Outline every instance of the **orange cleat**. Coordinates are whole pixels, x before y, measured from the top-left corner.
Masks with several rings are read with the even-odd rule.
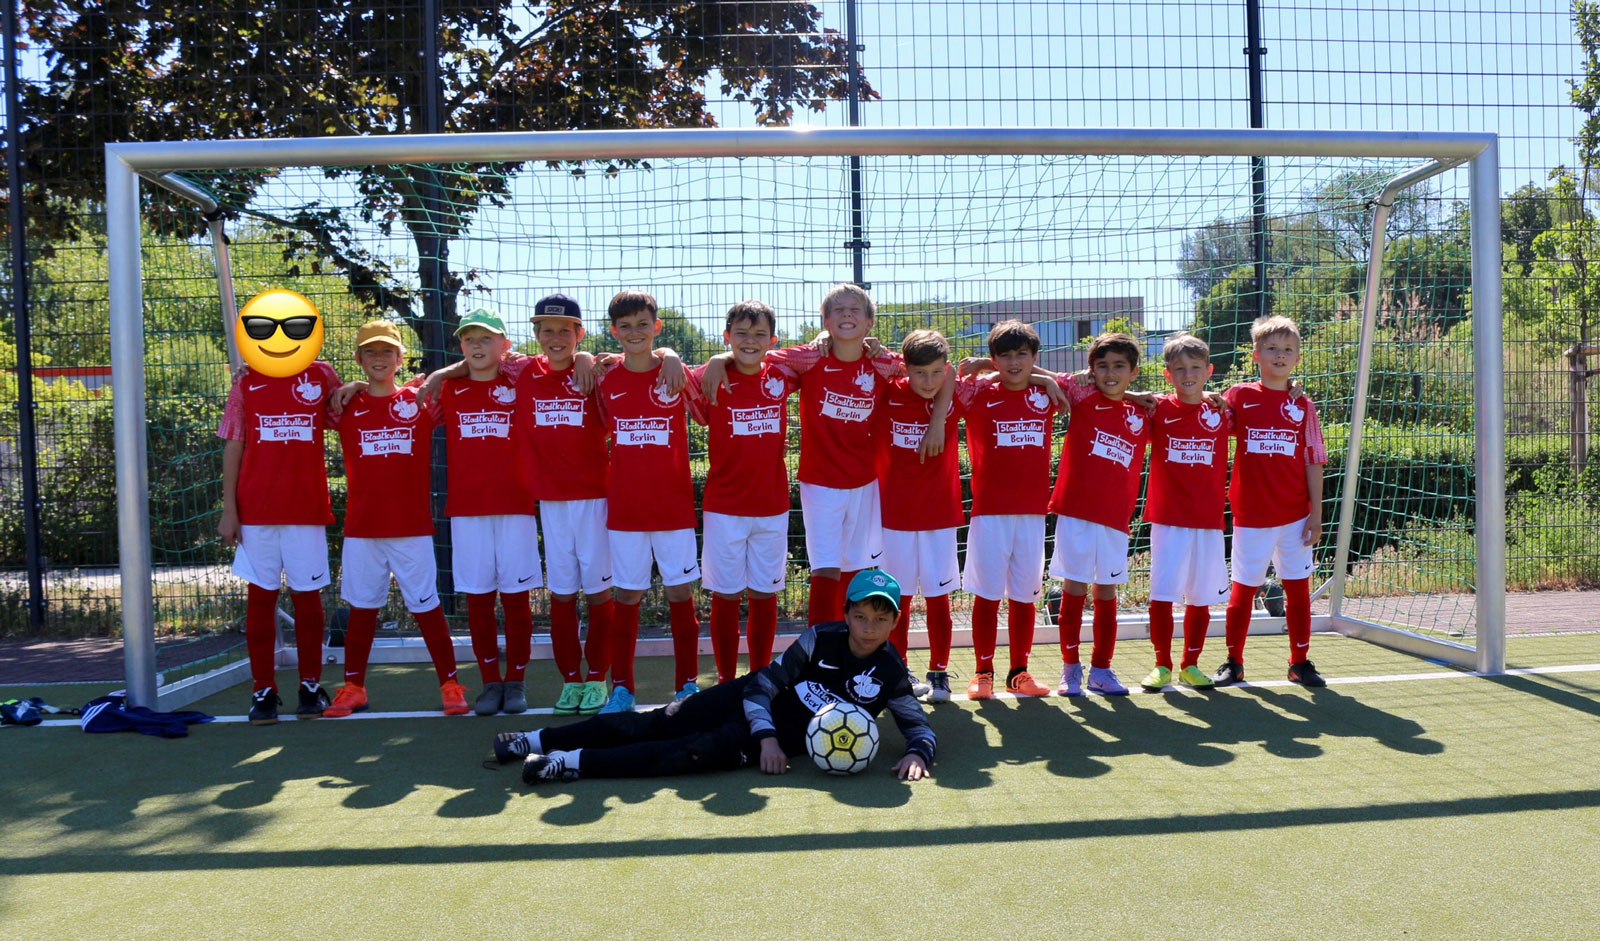
[[[987,700],[993,698],[993,672],[982,672],[975,675],[969,684],[967,695],[969,700]]]
[[[331,704],[323,710],[322,715],[326,717],[344,717],[353,713],[366,710],[369,704],[368,696],[364,687],[351,684],[347,684],[338,690]]]
[[[445,715],[463,715],[468,713],[471,709],[467,702],[464,688],[455,679],[444,681],[441,686],[442,710]]]
[[[1006,691],[1018,696],[1039,697],[1049,696],[1051,692],[1049,688],[1038,683],[1027,670],[1023,670],[1016,673],[1009,678],[1006,685]]]

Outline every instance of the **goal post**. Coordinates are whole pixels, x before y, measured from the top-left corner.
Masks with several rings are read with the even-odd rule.
[[[1490,133],[1125,128],[841,127],[523,132],[378,137],[125,143],[106,147],[109,292],[118,538],[127,686],[132,702],[153,705],[177,700],[159,695],[155,657],[157,616],[151,543],[149,430],[146,413],[146,304],[142,263],[141,186],[159,176],[186,171],[271,170],[424,165],[550,164],[580,161],[807,160],[856,157],[907,161],[923,158],[1140,158],[1151,162],[1252,157],[1404,162],[1378,182],[1360,306],[1354,370],[1348,436],[1328,470],[1342,480],[1332,538],[1319,551],[1319,596],[1325,597],[1329,613],[1316,615],[1313,625],[1492,674],[1504,670],[1505,484],[1498,144]],[[1451,520],[1442,532],[1372,539],[1371,527],[1409,518],[1404,506],[1372,523],[1364,515],[1363,492],[1385,491],[1394,507],[1420,486],[1412,476],[1379,479],[1393,468],[1369,469],[1362,454],[1392,428],[1362,429],[1378,351],[1386,216],[1395,199],[1412,186],[1466,164],[1470,259],[1471,374],[1453,407],[1471,410],[1470,427],[1452,431],[1456,445],[1471,435],[1470,483],[1449,494]],[[1461,539],[1473,543],[1472,559],[1455,561],[1450,604],[1467,607],[1471,630],[1430,630],[1418,604],[1356,599],[1428,594],[1414,586],[1360,588],[1370,572],[1395,573],[1446,536],[1457,555]],[[1008,195],[990,219],[1072,202],[1072,186],[1041,186]],[[1380,558],[1357,547],[1371,543],[1413,548]],[[1059,214],[1030,218],[1027,231],[1066,224]],[[1038,254],[1063,249],[1040,238],[1033,255],[1015,264],[1040,264]],[[970,326],[982,305],[966,298],[956,305]],[[871,201],[869,211],[885,218],[894,200]],[[1191,210],[1193,221],[1210,223],[1208,203]],[[899,212],[914,219],[917,200],[907,195]],[[1164,197],[1148,192],[1127,197],[1140,205]],[[986,237],[996,243],[1007,237],[1003,224]],[[232,293],[232,279],[218,275],[224,297]],[[1130,260],[1140,243],[1128,242]]]

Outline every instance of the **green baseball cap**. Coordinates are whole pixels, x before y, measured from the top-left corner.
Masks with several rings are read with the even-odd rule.
[[[887,572],[877,569],[860,570],[852,579],[846,593],[847,603],[855,603],[874,596],[885,598],[898,611],[901,605],[901,588],[896,579]]]
[[[453,334],[459,336],[462,331],[470,327],[481,327],[493,333],[503,336],[507,335],[505,324],[499,316],[490,310],[479,308],[469,312],[460,319],[458,326]]]

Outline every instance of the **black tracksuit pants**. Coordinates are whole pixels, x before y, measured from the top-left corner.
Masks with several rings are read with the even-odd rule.
[[[539,732],[543,751],[583,749],[580,770],[583,777],[647,777],[732,769],[758,762],[761,744],[752,737],[743,709],[744,693],[748,677],[721,684],[655,710],[600,715],[571,725],[546,727]]]

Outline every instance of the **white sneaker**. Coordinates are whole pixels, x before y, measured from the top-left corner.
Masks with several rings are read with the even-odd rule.
[[[1114,671],[1110,668],[1091,667],[1089,674],[1088,687],[1089,691],[1103,695],[1112,696],[1128,696],[1129,690],[1120,683]]]
[[[1061,671],[1061,677],[1057,693],[1062,696],[1082,696],[1083,667],[1081,663],[1063,664]]]
[[[926,699],[932,691],[932,686],[928,681],[918,679],[913,674],[911,684],[914,697],[920,700]]]

